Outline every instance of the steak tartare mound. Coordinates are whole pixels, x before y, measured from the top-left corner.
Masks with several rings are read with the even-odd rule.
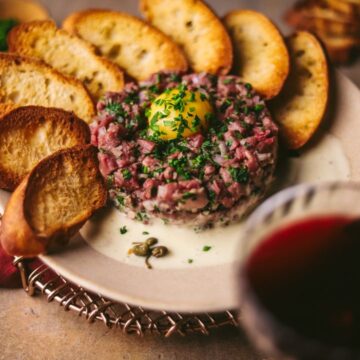
[[[110,195],[116,207],[131,217],[146,222],[155,217],[161,218],[166,222],[202,227],[221,223],[225,224],[239,219],[262,198],[272,181],[277,155],[277,129],[262,98],[254,92],[250,84],[244,84],[235,76],[215,76],[203,73],[185,75],[164,72],[153,75],[146,83],[128,83],[120,93],[109,93],[97,105],[98,115],[91,127],[93,145],[98,147],[101,174],[106,178]]]

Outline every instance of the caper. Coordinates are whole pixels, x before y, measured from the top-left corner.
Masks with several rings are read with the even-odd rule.
[[[149,255],[149,250],[150,250],[148,245],[144,243],[140,244],[139,244],[132,247],[131,252],[137,256],[140,256],[145,257]]]
[[[158,247],[154,247],[151,251],[151,255],[157,258],[163,257],[163,256],[167,255],[168,251],[167,247],[163,246],[156,246]]]
[[[155,237],[152,237],[148,238],[145,242],[145,244],[149,245],[147,246],[152,246],[158,243],[158,239],[154,238]]]

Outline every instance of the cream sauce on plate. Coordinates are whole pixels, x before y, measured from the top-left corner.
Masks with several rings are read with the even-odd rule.
[[[242,222],[225,227],[220,227],[197,233],[192,228],[182,227],[174,225],[166,225],[160,220],[156,221],[149,225],[145,225],[137,221],[131,220],[114,208],[106,210],[92,218],[81,230],[81,234],[87,243],[95,250],[104,255],[126,264],[144,267],[144,258],[126,254],[133,242],[142,241],[151,236],[158,238],[160,244],[168,247],[171,253],[167,256],[159,259],[152,259],[152,266],[161,269],[167,269],[210,266],[233,262],[238,251],[238,247],[242,234],[243,224]],[[278,180],[274,183],[273,192],[294,184],[309,182],[333,180],[348,180],[350,176],[350,168],[340,142],[336,137],[330,134],[326,134],[313,146],[297,158],[292,158],[280,161],[280,165],[276,175]],[[127,229],[126,234],[120,234],[119,229],[125,225]],[[204,246],[212,247],[209,251],[203,251]],[[150,233],[144,235],[144,231]]]

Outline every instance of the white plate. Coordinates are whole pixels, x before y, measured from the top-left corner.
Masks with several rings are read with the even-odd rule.
[[[115,300],[154,309],[187,312],[213,312],[236,308],[234,263],[239,253],[242,223],[197,234],[194,230],[160,223],[147,226],[130,220],[114,209],[108,209],[99,214],[85,225],[81,232],[82,236],[76,237],[64,251],[51,255],[41,256],[42,261],[73,282],[95,292]],[[274,189],[283,188],[290,185],[309,181],[340,180],[349,179],[356,180],[360,178],[360,91],[346,78],[336,72],[333,86],[334,92],[330,103],[329,116],[314,140],[302,153],[299,158],[281,159],[281,165],[277,173],[278,180]],[[138,241],[146,238],[142,231],[148,232],[171,250],[171,254],[167,257],[153,260],[154,270],[149,270],[145,267],[143,258],[127,255],[127,251],[131,246],[132,241]],[[4,207],[8,194],[0,192],[0,210]],[[119,228],[126,225],[129,231],[124,235],[120,235]],[[202,251],[204,245],[211,246],[211,250],[206,252]],[[188,259],[194,260],[189,264]]]

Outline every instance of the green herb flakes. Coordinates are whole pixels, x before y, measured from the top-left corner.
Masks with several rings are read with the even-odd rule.
[[[144,212],[137,212],[135,218],[135,219],[139,221],[143,221],[148,220],[148,217],[146,213]]]
[[[233,180],[239,183],[243,183],[244,184],[248,182],[249,178],[249,174],[247,168],[244,167],[236,168],[233,167],[229,169],[230,174]]]
[[[105,109],[108,113],[112,114],[119,118],[119,117],[123,117],[127,115],[127,114],[124,110],[121,104],[114,102],[110,102],[106,104]]]
[[[116,201],[117,200],[119,206],[124,206],[125,204],[125,200],[123,196],[119,195],[116,197]]]
[[[212,248],[212,246],[205,245],[202,249],[203,252],[207,252],[211,250]]]
[[[253,109],[254,109],[255,112],[259,112],[263,110],[265,107],[265,106],[261,104],[256,104],[258,105],[255,105]]]
[[[120,233],[121,235],[122,233],[122,235],[127,233],[128,231],[127,227],[125,226],[124,226],[119,229]]]
[[[122,173],[124,180],[130,180],[132,178],[132,174],[131,174],[130,170],[126,169],[124,169],[123,168]]]
[[[234,78],[227,78],[223,80],[223,84],[227,85],[233,83],[234,82]]]

